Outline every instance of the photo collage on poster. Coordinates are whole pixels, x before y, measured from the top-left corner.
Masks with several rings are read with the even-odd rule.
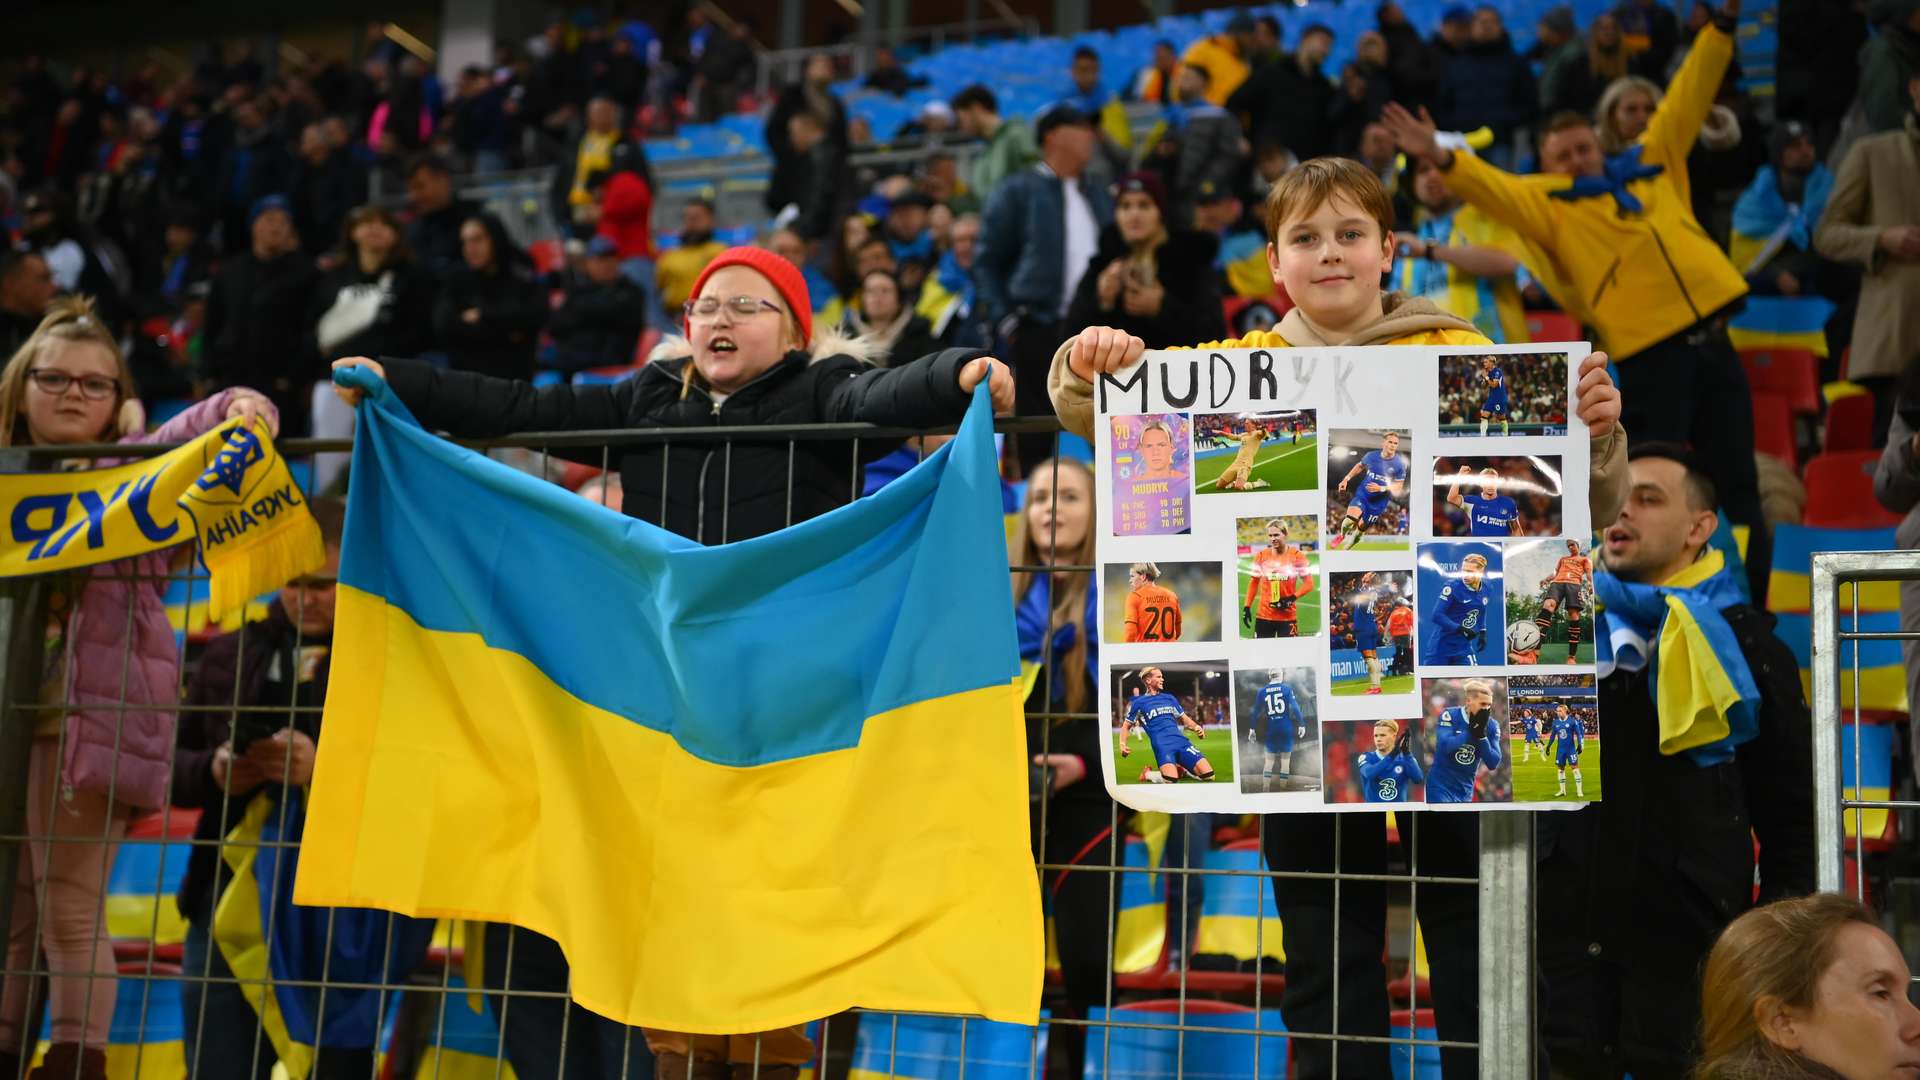
[[[1588,433],[1570,406],[1575,371],[1587,345],[1154,352],[1096,387],[1095,465],[1106,497],[1097,542],[1104,777],[1113,797],[1134,808],[1176,811],[1313,811],[1395,803],[1466,809],[1577,807],[1600,798],[1599,727],[1594,671]]]

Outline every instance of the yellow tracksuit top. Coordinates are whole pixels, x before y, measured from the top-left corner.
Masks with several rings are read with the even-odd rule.
[[[1639,213],[1623,214],[1610,194],[1563,201],[1548,196],[1572,184],[1567,176],[1513,176],[1469,154],[1456,153],[1446,175],[1451,190],[1518,234],[1525,245],[1510,252],[1536,271],[1561,303],[1595,330],[1602,346],[1617,360],[1626,359],[1716,313],[1748,292],[1743,276],[1692,215],[1686,160],[1712,104],[1734,50],[1732,38],[1712,25],[1702,30],[1640,141],[1642,165],[1661,165],[1662,173],[1628,185],[1644,207]]]

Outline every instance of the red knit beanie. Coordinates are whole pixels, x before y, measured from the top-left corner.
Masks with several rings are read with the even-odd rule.
[[[809,290],[801,272],[787,259],[768,250],[747,246],[737,246],[724,251],[712,259],[697,277],[689,294],[690,298],[698,298],[708,278],[717,271],[728,266],[742,266],[755,270],[768,279],[797,320],[803,340],[802,347],[811,342],[813,325]],[[688,329],[683,316],[683,330]]]

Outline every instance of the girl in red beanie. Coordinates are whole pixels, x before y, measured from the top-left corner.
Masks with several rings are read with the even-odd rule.
[[[750,539],[843,506],[861,493],[860,465],[891,453],[901,440],[864,438],[852,441],[698,437],[697,428],[860,421],[904,429],[953,425],[963,417],[974,388],[986,378],[997,414],[1011,413],[1015,390],[1009,367],[977,351],[949,349],[877,369],[866,362],[866,342],[815,332],[807,286],[795,266],[768,251],[740,246],[718,255],[698,277],[682,318],[686,337],[666,340],[637,375],[613,385],[559,385],[537,389],[525,382],[433,367],[417,360],[346,358],[333,366],[360,364],[379,372],[424,426],[472,439],[533,431],[689,428],[687,439],[556,449],[557,454],[597,466],[616,461],[622,477],[622,511],[707,545]],[[761,1079],[787,1080],[812,1056],[812,1045],[799,1028],[729,1037],[647,1030],[660,1078],[711,1080],[750,1073],[757,1058]],[[524,929],[515,929],[512,991],[566,991],[568,969],[554,942]],[[523,1026],[506,1033],[506,1052],[525,1076],[554,1050],[515,1046]],[[489,932],[487,988],[504,988],[493,958],[508,956],[505,926]],[[557,1040],[563,999],[516,999],[515,1012],[551,1007],[550,1030]],[[617,1035],[575,1042],[589,1053],[624,1045]],[[622,1059],[615,1057],[587,1075],[618,1075]],[[609,1026],[612,1022],[576,1012],[574,1022]],[[359,391],[339,390],[351,405]]]

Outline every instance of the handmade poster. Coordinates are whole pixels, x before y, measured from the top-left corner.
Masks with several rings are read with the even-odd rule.
[[[1113,502],[1098,518],[1102,769],[1108,792],[1130,808],[1179,812],[1309,812],[1420,807],[1447,810],[1574,808],[1601,798],[1601,736],[1593,655],[1589,432],[1572,410],[1576,370],[1587,344],[1147,352],[1138,366],[1102,378],[1095,387],[1097,488]]]

